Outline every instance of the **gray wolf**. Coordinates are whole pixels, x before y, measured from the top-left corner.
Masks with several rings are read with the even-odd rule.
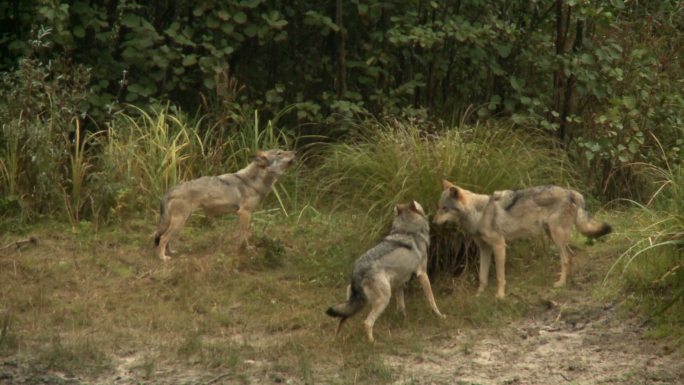
[[[442,180],[443,191],[440,198],[437,212],[433,219],[433,223],[440,224],[448,221],[458,223],[463,230],[471,235],[479,248],[480,263],[478,295],[483,292],[487,284],[489,268],[493,252],[495,258],[497,281],[497,298],[503,298],[505,294],[505,250],[507,241],[534,236],[543,232],[549,236],[559,249],[561,264],[560,276],[553,286],[560,287],[565,285],[571,268],[571,256],[569,248],[569,241],[573,224],[585,236],[596,238],[610,233],[612,229],[609,224],[591,218],[585,207],[584,197],[577,191],[556,186],[540,186],[519,190],[510,190],[496,191],[491,195],[477,194],[457,186],[446,180]]]
[[[402,314],[406,315],[403,287],[415,273],[434,313],[441,317],[444,317],[436,305],[427,273],[427,252],[429,244],[429,223],[422,207],[416,201],[407,204],[399,204],[394,207],[395,215],[390,233],[381,240],[379,244],[367,251],[357,259],[353,267],[351,282],[347,289],[347,302],[330,307],[326,312],[329,316],[341,318],[336,330],[337,335],[346,320],[361,310],[366,303],[370,303],[371,309],[364,322],[364,328],[369,340],[374,343],[373,324],[389,303],[392,292],[395,292],[397,307]]]
[[[271,189],[276,180],[295,162],[295,152],[274,149],[266,151],[258,151],[250,164],[244,168],[234,173],[228,173],[216,176],[205,176],[176,185],[167,191],[160,204],[160,219],[154,236],[159,256],[164,261],[168,260],[167,252],[170,252],[170,244],[191,214],[197,208],[202,208],[205,213],[214,215],[226,213],[238,213],[240,221],[240,231],[241,247],[251,247],[251,238],[249,222],[250,218],[250,213]]]

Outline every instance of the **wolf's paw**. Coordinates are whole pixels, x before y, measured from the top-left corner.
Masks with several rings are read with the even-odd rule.
[[[501,300],[505,298],[505,293],[503,292],[498,292],[495,297],[497,300]]]
[[[565,286],[566,282],[565,280],[559,280],[555,282],[553,286],[556,288],[559,288]]]

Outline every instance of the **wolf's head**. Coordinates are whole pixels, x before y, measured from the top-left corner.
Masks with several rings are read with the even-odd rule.
[[[278,149],[273,149],[265,151],[258,150],[253,160],[260,168],[266,169],[266,171],[279,175],[283,174],[294,162],[296,153],[295,151],[286,151]]]
[[[410,203],[404,204],[396,204],[394,211],[395,215],[392,226],[391,233],[429,233],[429,223],[426,215],[421,205],[415,201],[411,201]]]
[[[469,192],[456,186],[443,178],[442,183],[443,190],[439,200],[437,213],[436,213],[432,221],[436,224],[442,224],[446,222],[459,222],[466,210],[466,206],[468,203],[468,196]]]

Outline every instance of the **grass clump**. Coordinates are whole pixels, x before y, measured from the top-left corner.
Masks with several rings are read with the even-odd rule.
[[[10,355],[16,352],[19,347],[19,338],[15,333],[12,326],[13,322],[13,317],[9,314],[3,314],[0,320],[0,356]]]
[[[106,353],[94,342],[85,337],[72,341],[65,342],[61,336],[55,335],[52,339],[50,344],[38,355],[36,364],[48,370],[55,370],[70,373],[86,372],[96,375],[112,367],[111,363]]]
[[[320,165],[314,173],[316,180],[313,184],[319,189],[318,201],[332,208],[363,213],[356,221],[365,240],[375,240],[386,230],[392,216],[394,204],[414,200],[422,204],[428,215],[434,213],[441,191],[440,179],[444,178],[479,193],[488,193],[500,189],[512,189],[550,183],[564,185],[571,183],[573,174],[568,166],[566,159],[544,142],[506,127],[465,126],[439,130],[426,130],[413,123],[396,121],[384,123],[372,121],[364,123],[369,134],[350,144],[331,144],[322,152]],[[453,270],[463,266],[464,255],[471,254],[476,250],[461,236],[454,236],[454,226],[432,227],[433,239],[431,250],[431,271]]]
[[[351,144],[332,144],[323,152],[321,165],[316,175],[320,192],[319,198],[335,208],[352,208],[367,212],[378,223],[369,235],[376,236],[392,214],[392,207],[398,202],[416,200],[429,212],[433,212],[442,189],[440,179],[445,178],[477,192],[486,193],[505,188],[518,188],[547,183],[566,184],[571,178],[565,160],[540,142],[506,127],[459,127],[431,132],[426,131],[411,123],[394,121],[389,123],[369,122],[367,131],[371,133]]]
[[[630,295],[630,304],[643,313],[648,320],[654,322],[656,326],[652,332],[653,336],[680,336],[676,339],[679,346],[684,348],[684,202],[684,168],[680,166],[665,169],[651,166],[645,167],[660,184],[656,193],[646,205],[633,202],[638,208],[628,235],[632,242],[631,246],[621,255],[611,268],[606,279],[616,274],[624,279],[624,287]]]

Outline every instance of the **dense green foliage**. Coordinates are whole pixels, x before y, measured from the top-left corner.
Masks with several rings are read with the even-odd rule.
[[[683,10],[679,1],[645,2],[559,0],[551,2],[525,1],[490,2],[478,0],[446,1],[361,1],[326,3],[308,1],[272,2],[257,0],[196,2],[47,0],[39,1],[13,0],[0,5],[1,72],[20,70],[19,59],[30,57],[45,63],[58,61],[64,74],[79,72],[84,65],[91,72],[86,84],[90,91],[76,107],[102,124],[121,101],[143,105],[153,101],[170,102],[188,111],[201,110],[228,124],[236,110],[258,109],[269,117],[288,106],[293,106],[287,122],[305,132],[332,136],[354,133],[344,118],[361,114],[427,116],[449,120],[471,110],[470,118],[507,117],[523,127],[540,127],[572,151],[571,155],[592,171],[596,186],[614,197],[637,192],[629,188],[635,177],[627,166],[633,162],[681,159],[684,101],[681,82],[682,72]],[[656,137],[669,150],[663,155],[654,147]]]

